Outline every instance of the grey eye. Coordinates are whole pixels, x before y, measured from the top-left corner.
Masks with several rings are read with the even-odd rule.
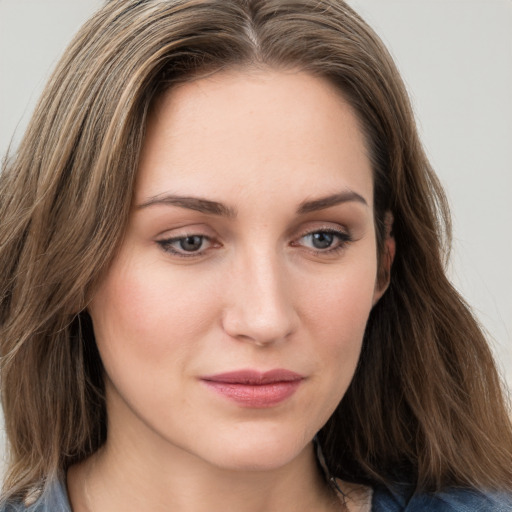
[[[178,243],[180,248],[184,251],[188,252],[192,252],[200,250],[203,244],[204,237],[199,235],[195,235],[191,236],[188,236],[180,239]]]
[[[326,229],[322,230],[313,231],[302,236],[297,244],[315,251],[319,253],[328,254],[339,249],[343,249],[352,240],[349,234],[341,231]]]
[[[334,233],[327,233],[324,231],[320,231],[320,232],[312,234],[312,241],[314,249],[328,249],[333,244],[334,240]]]
[[[215,245],[209,237],[205,235],[187,235],[185,236],[180,236],[173,238],[157,241],[158,245],[166,252],[174,256],[189,257],[199,257],[204,255],[207,251],[209,249]]]
[[[335,235],[333,233],[325,232],[316,232],[309,235],[311,238],[311,245],[316,249],[326,249],[332,246],[334,242]]]

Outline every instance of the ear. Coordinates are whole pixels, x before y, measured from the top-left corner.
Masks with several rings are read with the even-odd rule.
[[[384,249],[380,259],[380,268],[378,269],[373,299],[373,305],[375,305],[385,292],[389,286],[390,280],[392,263],[393,263],[396,251],[396,242],[393,233],[393,226],[394,218],[391,212],[387,211],[384,218],[385,228],[385,234]]]

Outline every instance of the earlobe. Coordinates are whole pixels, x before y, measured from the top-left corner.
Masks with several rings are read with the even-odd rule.
[[[391,274],[391,269],[394,259],[396,251],[396,243],[393,232],[393,227],[394,219],[393,215],[390,211],[386,211],[384,220],[385,226],[385,234],[384,249],[380,259],[380,267],[378,271],[377,276],[373,300],[373,305],[375,305],[385,292],[389,286]]]

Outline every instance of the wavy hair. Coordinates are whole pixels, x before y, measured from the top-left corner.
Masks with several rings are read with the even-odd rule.
[[[297,68],[329,80],[355,109],[367,140],[374,173],[376,234],[381,257],[384,245],[386,211],[392,212],[397,250],[388,290],[370,314],[358,368],[345,397],[319,435],[328,465],[337,476],[368,483],[389,482],[408,475],[418,490],[437,490],[449,485],[512,489],[512,430],[498,375],[488,345],[471,312],[444,275],[450,236],[450,221],[445,196],[420,144],[408,96],[394,63],[378,37],[358,15],[341,0],[111,0],[86,23],[69,46],[48,83],[18,150],[6,161],[0,179],[0,337],[2,397],[10,456],[3,495],[22,496],[93,453],[105,442],[107,431],[103,371],[86,308],[91,292],[117,251],[128,218],[147,117],[155,98],[176,83],[232,67]]]

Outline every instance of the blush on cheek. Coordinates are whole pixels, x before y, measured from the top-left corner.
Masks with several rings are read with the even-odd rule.
[[[187,340],[188,348],[201,338],[201,334],[212,322],[219,302],[210,290],[215,288],[206,280],[192,277],[191,273],[179,273],[167,263],[150,265],[135,265],[120,258],[113,266],[94,296],[90,310],[100,353],[106,356],[109,352],[114,357],[124,358],[126,352],[131,353],[142,361],[151,361],[158,366],[165,359],[172,356],[177,357],[184,348],[183,340]]]
[[[373,274],[369,272],[362,275],[355,273],[329,282],[315,290],[309,289],[307,294],[309,306],[308,310],[312,318],[316,318],[324,324],[324,329],[330,326],[347,331],[354,329],[359,332],[363,332],[371,310],[375,285],[374,280],[367,278]]]
[[[372,272],[355,272],[350,275],[333,281],[327,286],[317,288],[317,293],[312,289],[307,296],[309,305],[308,312],[304,324],[313,327],[314,331],[311,332],[312,339],[316,339],[315,349],[323,361],[336,361],[336,365],[328,367],[337,374],[332,376],[338,387],[337,392],[343,395],[351,380],[359,359],[365,329],[372,306],[373,288],[373,282],[368,277]]]

